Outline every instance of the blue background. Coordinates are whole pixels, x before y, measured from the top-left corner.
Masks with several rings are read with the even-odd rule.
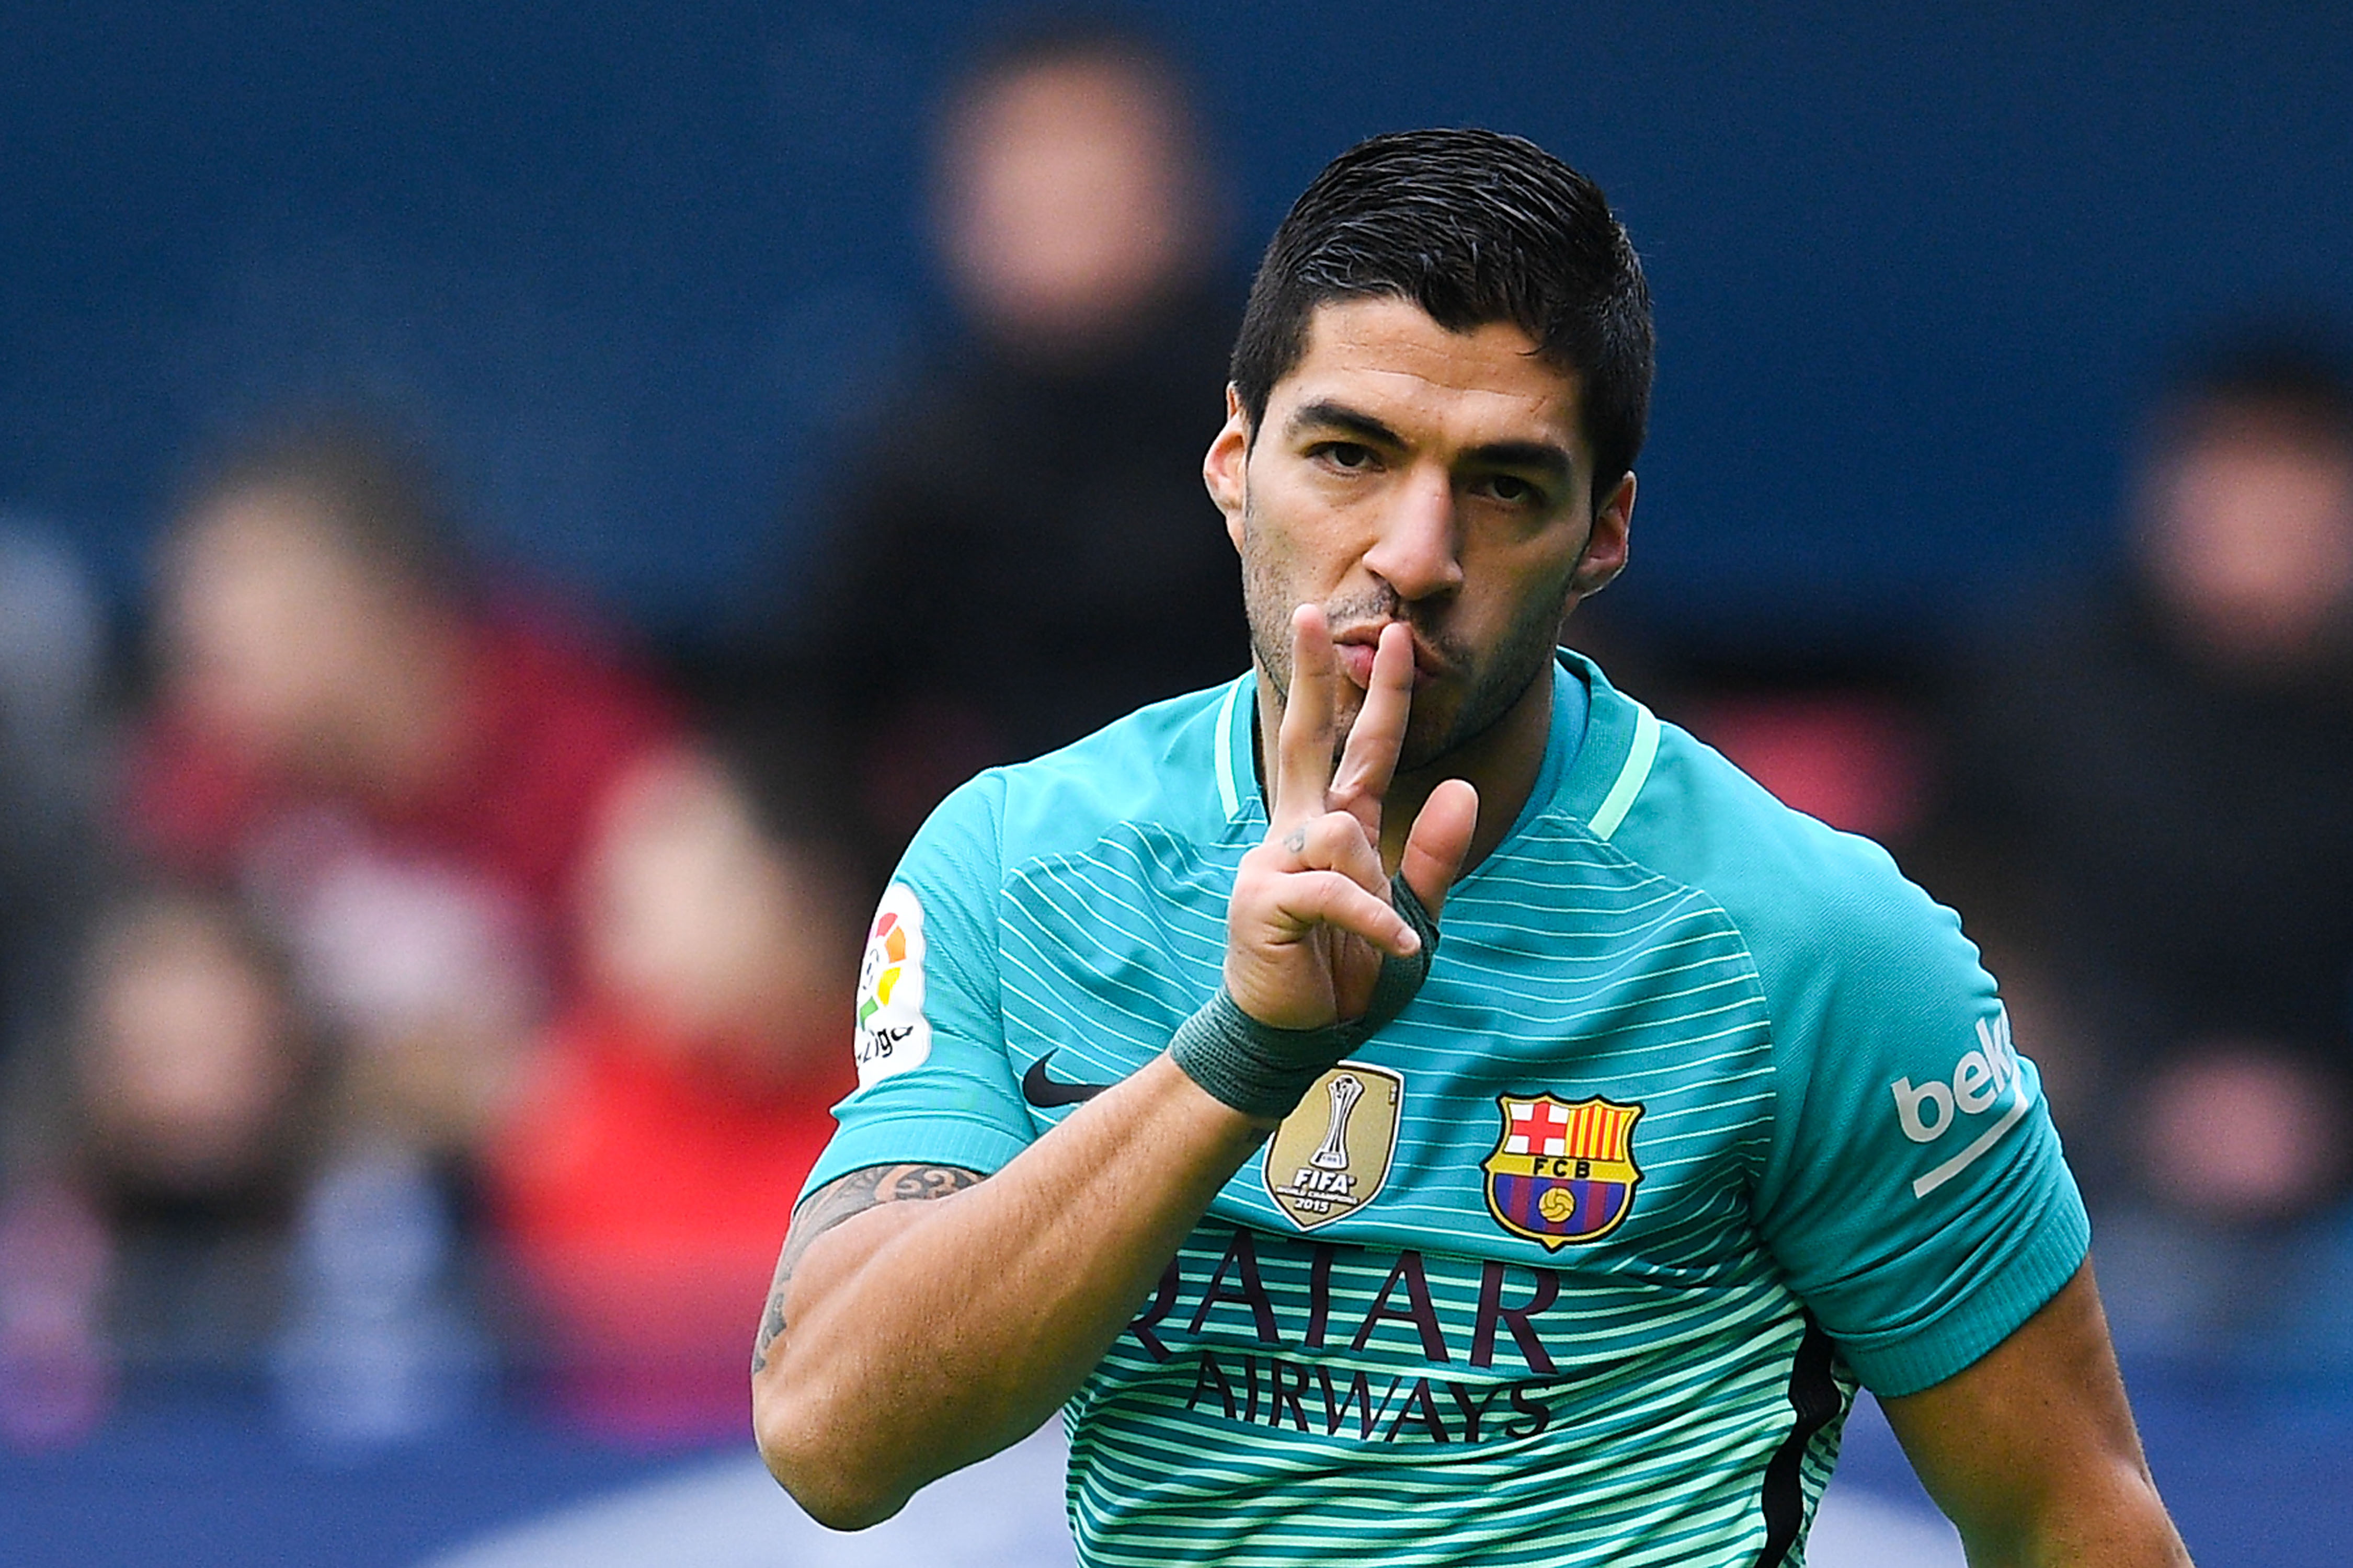
[[[484,546],[529,570],[586,586],[667,640],[747,636],[786,608],[778,584],[818,513],[833,439],[903,374],[946,314],[923,247],[921,164],[934,97],[987,26],[965,9],[889,0],[857,7],[713,0],[482,5],[441,0],[169,5],[0,3],[0,506],[52,519],[135,605],[143,549],[179,468],[204,441],[296,395],[364,393],[405,411],[442,449]],[[1672,629],[1807,643],[1948,624],[2012,587],[2099,557],[2147,380],[2183,332],[2247,307],[2311,304],[2353,317],[2353,8],[2327,4],[1984,5],[1947,13],[1854,1],[1763,8],[1709,4],[1277,6],[1198,0],[1142,6],[1196,68],[1226,187],[1229,266],[1237,280],[1289,199],[1327,157],[1363,134],[1415,123],[1476,122],[1532,135],[1602,181],[1644,250],[1660,305],[1662,378],[1631,574],[1614,595]],[[676,1458],[595,1450],[514,1424],[357,1464],[321,1465],[233,1404],[150,1409],[66,1456],[0,1458],[0,1561],[396,1563],[491,1523],[657,1471]],[[2352,1405],[2152,1373],[2139,1386],[2155,1465],[2203,1563],[2342,1562],[2353,1525]],[[1861,1481],[1901,1489],[1902,1464],[1883,1443],[1849,1464]]]
[[[172,1563],[174,1568],[406,1568],[488,1533],[695,1468],[721,1450],[629,1450],[571,1441],[509,1415],[424,1442],[361,1453],[324,1452],[295,1444],[277,1432],[263,1404],[229,1397],[194,1403],[136,1401],[90,1446],[50,1458],[0,1457],[0,1560],[16,1568],[109,1568],[115,1564]],[[2152,1470],[2200,1568],[2341,1568],[2353,1536],[2353,1405],[2222,1378],[2139,1366],[2128,1369]],[[1877,1408],[1864,1401],[1851,1423],[1836,1484],[1862,1497],[1932,1514]],[[789,1541],[793,1507],[779,1491],[776,1498],[778,1538]]]
[[[519,563],[592,586],[666,637],[721,637],[778,613],[775,576],[807,536],[833,434],[901,373],[944,313],[923,253],[921,162],[934,95],[987,26],[964,10],[898,0],[859,7],[682,0],[659,6],[360,0],[326,7],[226,0],[204,6],[10,5],[0,135],[0,501],[50,517],[90,545],[118,591],[135,589],[139,548],[193,443],[299,391],[364,392],[403,409],[440,444],[485,543]],[[1758,8],[1713,4],[1268,6],[1200,0],[1139,7],[1197,68],[1228,187],[1234,275],[1316,166],[1359,135],[1418,122],[1479,122],[1533,135],[1602,181],[1645,252],[1660,302],[1662,379],[1627,602],[1672,625],[1808,638],[1939,619],[2016,582],[2100,553],[2136,406],[2169,344],[2218,311],[2300,301],[2353,314],[2353,10],[2326,4],[1978,5],[1960,15],[1849,2]]]

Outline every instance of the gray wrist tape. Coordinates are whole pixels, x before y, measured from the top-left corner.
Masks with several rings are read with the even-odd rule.
[[[1430,973],[1439,942],[1438,923],[1400,876],[1391,881],[1393,906],[1421,939],[1419,948],[1409,960],[1384,955],[1367,1009],[1361,1017],[1312,1029],[1286,1029],[1265,1025],[1244,1012],[1223,987],[1177,1030],[1169,1049],[1178,1067],[1204,1090],[1236,1110],[1258,1118],[1279,1118],[1289,1113],[1323,1073],[1394,1019],[1418,994]]]

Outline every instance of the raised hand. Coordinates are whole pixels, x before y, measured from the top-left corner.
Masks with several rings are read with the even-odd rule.
[[[1228,992],[1243,1012],[1261,1024],[1286,1029],[1317,1028],[1356,1017],[1366,1010],[1384,954],[1409,959],[1419,945],[1414,930],[1392,905],[1381,853],[1383,808],[1404,741],[1415,675],[1411,632],[1399,623],[1381,633],[1364,702],[1335,766],[1335,711],[1340,670],[1322,609],[1308,604],[1293,612],[1292,679],[1271,771],[1268,836],[1241,862],[1230,904],[1224,975]],[[1430,792],[1408,833],[1399,867],[1406,880],[1434,918],[1460,869],[1476,823],[1477,792],[1464,780],[1448,780]]]

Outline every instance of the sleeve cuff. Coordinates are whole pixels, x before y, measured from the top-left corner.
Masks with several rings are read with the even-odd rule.
[[[920,1163],[958,1166],[991,1175],[1029,1146],[1026,1142],[1000,1126],[976,1119],[935,1115],[918,1123],[898,1119],[841,1129],[828,1145],[804,1185],[796,1205],[821,1186],[852,1171],[881,1164]]]
[[[1839,1343],[1843,1357],[1874,1394],[1892,1397],[1919,1392],[1958,1373],[1989,1352],[2051,1300],[2077,1273],[2089,1251],[2089,1221],[2071,1183],[2066,1184],[2034,1224],[2031,1237],[1953,1307],[1925,1325],[1896,1337],[1865,1337]]]

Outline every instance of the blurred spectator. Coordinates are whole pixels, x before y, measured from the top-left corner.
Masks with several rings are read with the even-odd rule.
[[[564,901],[602,800],[627,766],[673,732],[667,703],[644,677],[566,626],[485,600],[459,557],[445,514],[418,466],[400,447],[358,427],[322,422],[253,445],[217,471],[184,509],[167,545],[160,619],[160,693],[128,759],[129,827],[136,847],[167,875],[237,892],[290,958],[295,992],[338,1044],[338,1110],[354,1128],[428,1148],[461,1149],[495,1096],[509,1053],[569,967]]]
[[[1660,706],[1787,804],[1841,830],[1865,835],[1901,855],[1908,850],[1932,810],[1940,758],[1936,729],[1910,650],[1892,638],[1875,645],[1799,654],[1750,647],[1680,647],[1672,658],[1653,657]]]
[[[164,894],[128,901],[111,912],[92,944],[72,1064],[77,1154],[95,1182],[121,1202],[155,1210],[269,1208],[280,1197],[308,1129],[302,1109],[310,1054],[279,967],[232,909],[208,898]]]
[[[17,1166],[0,1224],[10,1255],[0,1275],[0,1425],[20,1444],[77,1436],[104,1413],[109,1369],[119,1357],[142,1372],[210,1374],[254,1365],[277,1331],[284,1228],[308,1158],[310,1053],[278,964],[233,908],[211,897],[159,892],[124,900],[92,931],[68,1047],[48,1082],[20,1074],[16,1087],[47,1112],[48,1124],[13,1150]]]
[[[2353,1137],[2348,1089],[2353,1076],[2353,390],[2311,332],[2230,341],[2183,372],[2150,424],[2136,487],[2130,573],[2097,594],[2073,596],[2024,623],[1968,684],[1974,712],[1959,785],[1982,867],[1987,930],[2021,977],[2013,994],[2067,997],[2068,1014],[2020,1020],[2019,1037],[2054,1056],[2062,1125],[2110,1205],[2143,1205],[2210,1234],[2294,1224],[2342,1194]],[[2278,1282],[2242,1268],[2237,1294],[2257,1297]]]
[[[92,715],[104,658],[104,629],[91,585],[79,560],[51,531],[23,517],[0,516],[0,1440],[17,1447],[46,1447],[79,1436],[102,1414],[111,1388],[111,1357],[97,1324],[107,1265],[104,1234],[93,1216],[56,1177],[50,1160],[63,1135],[54,1123],[72,1014],[72,969],[90,901]]]
[[[853,1083],[849,1036],[861,891],[826,814],[773,750],[691,746],[638,765],[605,809],[580,894],[586,993],[547,1033],[493,1145],[490,1197],[499,1229],[547,1322],[559,1397],[571,1416],[605,1432],[652,1436],[740,1433],[748,1413],[744,1363],[795,1196],[832,1128],[829,1108]]]
[[[461,1414],[488,1371],[461,1229],[463,1180],[532,1029],[574,979],[570,899],[600,812],[629,769],[676,741],[670,705],[647,679],[568,627],[487,598],[461,561],[434,490],[404,448],[356,425],[321,422],[286,428],[237,451],[191,495],[166,540],[156,638],[157,690],[124,746],[122,857],[142,887],[103,919],[89,949],[79,1025],[69,1045],[19,1077],[11,1190],[0,1215],[0,1422],[19,1443],[67,1440],[103,1412],[112,1363],[143,1374],[270,1369],[283,1413],[299,1430],[332,1441],[407,1437]]]
[[[889,858],[944,793],[980,767],[1051,749],[1139,704],[1231,677],[1248,661],[1234,555],[1201,489],[1201,458],[1222,417],[1222,386],[1238,309],[1211,279],[1217,226],[1189,98],[1170,61],[1144,39],[1102,25],[1061,25],[1008,38],[977,66],[946,107],[936,156],[934,219],[944,262],[970,329],[874,426],[849,462],[829,531],[800,606],[804,675],[856,743],[866,818]]]
[[[26,519],[0,513],[0,821],[7,825],[0,838],[0,1083],[12,1058],[52,1046],[61,1026],[87,887],[93,787],[91,730],[105,651],[105,630],[91,584],[79,559],[50,531]]]

